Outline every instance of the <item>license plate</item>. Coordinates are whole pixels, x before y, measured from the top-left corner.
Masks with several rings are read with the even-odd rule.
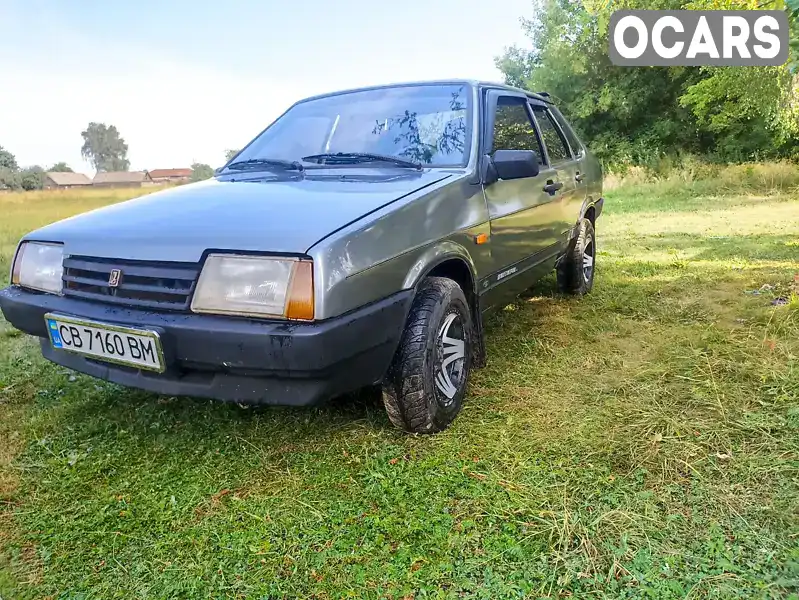
[[[124,327],[58,315],[46,314],[45,319],[51,342],[53,348],[72,352],[104,361],[152,371],[163,372],[165,367],[160,339],[158,332]]]

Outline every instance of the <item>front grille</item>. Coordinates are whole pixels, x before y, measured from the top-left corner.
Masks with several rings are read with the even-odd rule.
[[[194,263],[160,262],[111,259],[76,256],[71,256],[64,259],[63,268],[64,295],[93,301],[146,308],[183,311],[188,310],[200,267]],[[116,269],[121,272],[118,285],[113,288],[109,282],[111,272]]]

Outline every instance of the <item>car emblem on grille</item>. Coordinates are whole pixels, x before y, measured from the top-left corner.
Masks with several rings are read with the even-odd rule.
[[[119,285],[121,278],[122,273],[120,269],[112,269],[110,273],[108,283],[110,287],[115,288]]]

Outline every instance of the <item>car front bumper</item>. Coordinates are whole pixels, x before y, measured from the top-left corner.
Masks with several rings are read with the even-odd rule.
[[[39,337],[44,358],[68,368],[122,385],[172,396],[195,396],[247,403],[309,405],[379,382],[387,370],[399,341],[413,296],[412,290],[406,290],[341,316],[316,323],[282,322],[202,314],[157,312],[107,305],[29,291],[12,286],[0,291],[0,308],[10,324],[26,333]],[[152,330],[160,333],[167,370],[159,374],[103,362],[51,347],[43,316],[49,312],[111,324]]]

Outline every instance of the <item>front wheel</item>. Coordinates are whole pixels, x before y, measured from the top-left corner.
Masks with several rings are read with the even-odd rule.
[[[453,280],[439,277],[429,277],[423,283],[413,303],[397,350],[383,385],[382,395],[389,419],[394,425],[411,433],[433,433],[445,429],[460,411],[465,394],[472,361],[473,329],[468,303],[462,290]]]

